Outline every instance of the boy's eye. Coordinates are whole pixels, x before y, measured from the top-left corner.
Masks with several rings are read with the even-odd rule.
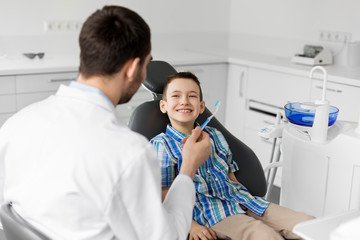
[[[197,95],[190,95],[189,97],[193,98],[197,98]]]
[[[175,98],[179,97],[179,95],[172,95],[171,97]]]

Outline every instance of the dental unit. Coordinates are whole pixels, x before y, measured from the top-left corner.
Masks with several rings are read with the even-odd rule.
[[[313,102],[303,103],[287,103],[284,108],[285,115],[281,123],[264,127],[258,134],[264,138],[273,138],[282,141],[278,151],[281,156],[281,161],[278,156],[277,162],[270,163],[266,171],[274,167],[282,167],[280,205],[318,217],[322,217],[352,211],[360,211],[360,115],[358,123],[340,120],[336,119],[341,112],[326,99],[327,75],[326,69],[320,66],[316,66],[311,69],[309,77],[313,77],[315,71],[321,71],[323,76],[323,86],[321,98]]]

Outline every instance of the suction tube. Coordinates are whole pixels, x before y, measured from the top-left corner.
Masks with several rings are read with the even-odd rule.
[[[327,81],[327,72],[324,67],[320,66],[316,66],[312,68],[309,75],[309,76],[311,80],[313,76],[313,72],[316,70],[318,70],[322,71],[323,75],[323,83],[322,96],[321,101],[325,101],[326,97]]]
[[[316,66],[311,69],[309,77],[312,79],[313,73],[316,70],[321,70],[323,73],[323,87],[322,96],[321,100],[319,100],[315,101],[315,110],[316,110],[313,124],[310,135],[311,137],[311,141],[321,143],[325,143],[327,139],[328,124],[329,114],[329,103],[326,99],[327,79],[327,72],[324,68],[320,66]]]

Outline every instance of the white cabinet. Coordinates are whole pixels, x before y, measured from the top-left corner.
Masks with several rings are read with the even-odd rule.
[[[289,102],[304,102],[310,100],[310,94],[311,82],[310,78],[279,72],[255,68],[250,67],[248,75],[246,112],[245,125],[245,136],[244,140],[255,152],[258,156],[264,168],[269,162],[271,152],[272,140],[268,141],[261,140],[257,133],[263,126],[275,124],[275,118],[277,113],[279,112],[283,113],[283,106]]]
[[[244,133],[245,111],[246,91],[247,67],[239,65],[230,64],[228,70],[228,77],[226,105],[226,110],[225,125],[230,132],[235,136],[240,139],[244,140]]]
[[[0,128],[4,122],[16,111],[15,89],[15,77],[13,76],[4,76],[0,77]]]
[[[59,72],[61,73],[37,74],[31,74],[12,76],[0,77],[0,126],[13,114],[32,103],[40,101],[55,93],[61,84],[67,85],[72,81],[76,81],[78,74],[77,72]],[[118,115],[124,123],[127,123],[132,112],[140,103],[151,100],[151,94],[143,88],[141,86],[137,92],[128,103],[118,106],[116,110]]]
[[[204,97],[204,100],[207,108],[212,112],[215,108],[215,103],[219,100],[221,101],[221,105],[216,116],[217,119],[223,124],[225,124],[225,106],[227,105],[226,98],[227,72],[227,63],[219,63],[217,64],[207,64],[185,65],[175,65],[174,67],[178,72],[183,71],[187,71],[191,72],[197,76],[200,82]]]
[[[0,76],[0,127],[12,114],[30,104],[44,99],[56,92],[60,84],[67,84],[77,79],[78,72],[58,72],[60,73],[38,74],[30,74],[11,76]],[[182,65],[174,66],[179,71],[191,71],[197,76],[202,84],[204,98],[209,109],[212,111],[217,100],[221,100],[223,105],[219,110],[217,117],[219,121],[224,122],[225,109],[226,103],[225,99],[227,72],[227,64],[208,64]],[[141,86],[136,93],[128,103],[117,106],[116,110],[123,123],[127,124],[131,114],[137,106],[144,102],[152,99],[151,93]]]
[[[63,73],[39,74],[20,75],[16,76],[16,100],[17,110],[19,110],[30,104],[44,99],[55,93],[61,84],[68,84],[72,81],[76,81],[78,73],[76,72],[65,72]]]
[[[326,99],[331,102],[329,103],[339,109],[338,120],[352,121],[356,122],[359,120],[360,108],[360,87],[355,85],[336,83],[329,81],[327,84]],[[323,81],[314,79],[312,80],[311,95],[311,100],[321,99],[323,86],[322,85]]]
[[[58,88],[60,84],[67,84],[71,81],[76,80],[77,76],[77,72],[65,72],[61,73],[41,74],[16,75],[12,76],[0,76],[0,126],[2,126],[5,121],[16,112],[20,110],[26,106],[32,103],[42,100],[55,93]]]
[[[248,85],[248,98],[252,100],[256,100],[277,107],[283,107],[286,103],[290,102],[294,102],[309,101],[310,97],[310,90],[311,82],[310,78],[274,71],[256,68],[249,68]]]
[[[253,67],[230,64],[228,78],[227,99],[226,124],[227,128],[252,149],[258,157],[264,169],[269,163],[271,153],[273,140],[263,140],[257,134],[260,129],[267,125],[275,124],[276,113],[280,112],[283,113],[283,107],[287,102],[301,101],[310,101],[311,80],[308,78],[291,74]],[[281,170],[279,170],[275,182],[276,185],[280,185]]]

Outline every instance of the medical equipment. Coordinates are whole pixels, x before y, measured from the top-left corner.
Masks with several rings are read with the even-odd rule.
[[[333,57],[330,50],[321,46],[305,45],[303,51],[305,51],[301,54],[296,54],[292,57],[291,61],[295,63],[307,65],[323,65],[332,64],[333,62]]]
[[[282,115],[279,111],[276,115],[276,120],[275,125],[270,125],[266,126],[259,131],[258,134],[261,138],[265,140],[270,139],[274,139],[273,141],[271,155],[270,159],[269,164],[264,170],[265,175],[266,173],[267,191],[265,197],[268,201],[268,199],[272,191],[273,186],[278,167],[282,167],[282,162],[280,162],[280,155],[281,157],[280,150],[282,132],[285,126],[285,124],[281,119]]]
[[[285,114],[290,123],[291,123],[302,126],[310,127],[314,126],[313,125],[315,114],[315,109],[313,108],[314,104],[309,102],[303,103],[297,102],[293,102],[295,103],[289,103],[284,106],[284,108]],[[338,108],[333,106],[329,106],[329,113],[328,126],[332,126],[335,122],[337,118],[339,110]]]
[[[221,104],[220,100],[218,100],[215,104],[215,108],[216,106],[214,113],[206,119],[206,121],[201,125],[201,129],[203,130],[213,117],[214,117],[218,110]]]
[[[339,213],[355,209],[360,209],[360,126],[353,122],[337,121],[329,128],[329,102],[325,99],[326,79],[327,75],[325,69],[321,67],[314,67],[310,73],[310,79],[317,68],[324,72],[324,83],[322,99],[317,101],[313,104],[309,104],[301,106],[306,108],[315,109],[314,123],[312,127],[297,126],[296,124],[287,124],[284,128],[282,134],[282,149],[283,165],[281,187],[280,205],[318,217],[326,215]]]

